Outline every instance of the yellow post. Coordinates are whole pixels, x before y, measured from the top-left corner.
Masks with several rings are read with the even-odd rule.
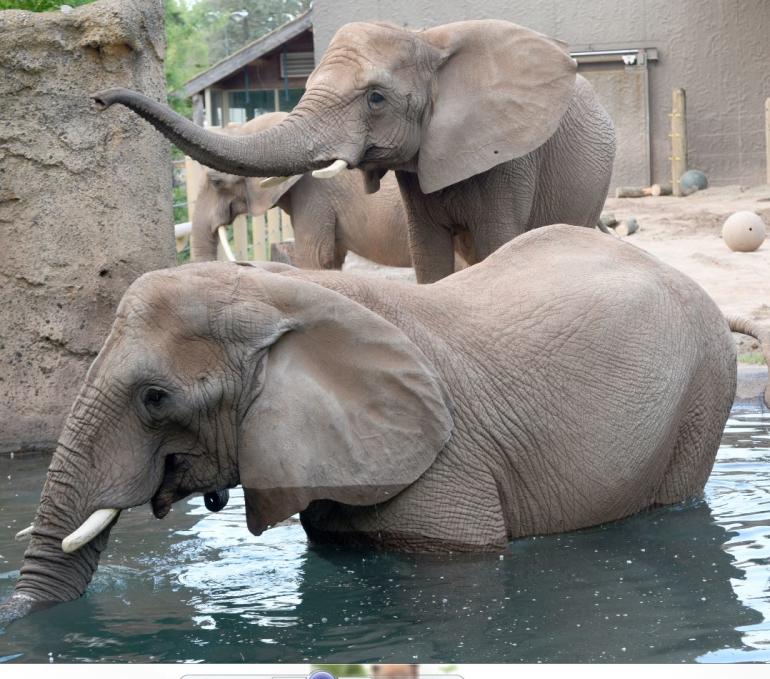
[[[673,196],[682,196],[679,180],[687,169],[686,115],[686,98],[684,89],[678,88],[673,90],[673,103],[671,117],[671,163]]]
[[[766,149],[766,175],[767,184],[770,184],[770,97],[765,100],[765,127]]]
[[[198,194],[205,178],[206,168],[188,156],[185,156],[184,160],[186,189],[188,210],[188,219],[192,221]],[[192,251],[194,237],[191,233],[190,238],[190,246]]]
[[[280,242],[282,240],[281,235],[281,212],[280,208],[274,207],[267,211],[266,215],[267,219],[267,251],[269,254],[271,244]]]
[[[252,224],[253,261],[264,261],[267,259],[266,250],[266,227],[264,214],[252,218]]]
[[[240,261],[246,261],[249,259],[248,250],[248,235],[247,220],[245,215],[240,215],[233,221],[233,249],[236,259]]]
[[[281,228],[282,240],[294,240],[294,234],[291,219],[288,213],[281,211]]]

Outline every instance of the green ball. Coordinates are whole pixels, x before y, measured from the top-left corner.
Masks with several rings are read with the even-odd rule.
[[[692,169],[687,171],[681,176],[679,184],[683,195],[688,195],[700,190],[705,190],[708,186],[708,180],[706,176],[701,170]]]

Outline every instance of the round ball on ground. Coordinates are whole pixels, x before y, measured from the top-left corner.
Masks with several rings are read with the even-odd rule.
[[[706,189],[708,186],[708,180],[706,176],[701,170],[691,169],[682,174],[679,181],[682,195],[689,195],[697,191]]]
[[[753,252],[761,245],[765,238],[766,230],[763,220],[756,213],[749,211],[738,211],[729,216],[725,221],[722,230],[722,237],[724,241],[731,250],[741,252]]]

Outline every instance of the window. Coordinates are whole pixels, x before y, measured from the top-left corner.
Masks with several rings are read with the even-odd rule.
[[[211,89],[210,94],[211,108],[211,125],[217,127],[231,123],[243,123],[261,114],[276,111],[291,111],[296,105],[304,93],[304,88],[291,88],[287,90],[282,88],[266,90],[234,90],[226,91]],[[226,103],[227,112],[223,111],[223,103]]]
[[[281,78],[292,77],[308,77],[314,68],[314,52],[288,52],[281,55]]]
[[[228,91],[229,114],[229,122],[236,123],[242,123],[264,113],[275,111],[275,99],[274,90],[262,90],[258,91]]]
[[[291,111],[297,104],[304,93],[305,89],[301,88],[290,89],[286,90],[282,89],[277,91],[278,97],[279,110],[284,111]]]

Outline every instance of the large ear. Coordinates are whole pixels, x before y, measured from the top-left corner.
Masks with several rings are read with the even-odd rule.
[[[262,337],[278,336],[267,352],[261,390],[243,422],[238,457],[240,480],[245,492],[248,528],[254,535],[304,509],[314,500],[328,499],[351,505],[371,505],[390,499],[421,476],[450,438],[453,423],[442,382],[421,350],[396,326],[345,296],[292,275],[245,269],[240,290],[254,301],[244,301],[248,313],[259,313],[281,329],[274,333],[259,331]],[[249,320],[237,323],[240,328],[255,324]]]
[[[248,205],[250,214],[254,216],[260,216],[275,205],[282,196],[305,175],[292,175],[279,184],[266,188],[259,186],[263,178],[251,178],[247,180],[248,184]]]
[[[418,176],[422,192],[430,193],[488,170],[496,165],[527,154],[545,142],[556,130],[573,94],[576,77],[576,64],[561,43],[510,22],[494,20],[456,22],[419,33],[429,44],[438,49],[443,59],[438,69],[433,97],[433,112],[424,120],[418,163]]]

